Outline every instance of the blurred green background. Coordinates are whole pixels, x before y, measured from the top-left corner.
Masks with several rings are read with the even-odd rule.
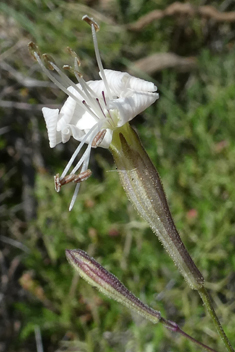
[[[0,265],[1,270],[0,315],[0,352],[33,352],[43,346],[45,352],[64,351],[147,352],[194,351],[199,350],[184,339],[131,313],[125,308],[103,296],[76,275],[65,259],[65,249],[80,248],[86,251],[120,279],[136,296],[162,313],[165,318],[176,321],[186,332],[219,351],[223,349],[210,319],[205,313],[197,293],[190,290],[150,229],[138,216],[128,201],[122,189],[109,151],[99,148],[93,152],[90,165],[94,175],[82,185],[80,193],[73,210],[69,214],[68,209],[74,186],[65,186],[58,195],[54,190],[53,175],[62,171],[77,145],[72,139],[66,144],[50,149],[41,110],[43,106],[60,107],[66,97],[44,75],[28,53],[27,43],[32,40],[38,44],[42,52],[50,52],[60,66],[71,62],[64,48],[69,45],[79,54],[85,79],[97,79],[98,75],[90,29],[81,19],[84,14],[92,15],[101,27],[98,37],[104,68],[128,71],[154,82],[159,88],[160,100],[132,121],[161,177],[175,222],[189,251],[205,277],[218,314],[231,342],[235,347],[235,249],[235,116],[235,20],[221,19],[194,13],[183,12],[183,7],[172,13],[161,12],[162,18],[147,24],[138,32],[132,24],[152,10],[165,10],[174,1],[152,0],[102,0],[98,1],[26,0],[0,1]],[[195,1],[190,4],[197,6],[213,5],[220,12],[235,11],[235,1]],[[175,55],[160,55],[152,60],[153,69],[138,61],[158,53],[171,53]],[[35,343],[40,333],[42,342]],[[179,5],[188,4],[182,0]]]

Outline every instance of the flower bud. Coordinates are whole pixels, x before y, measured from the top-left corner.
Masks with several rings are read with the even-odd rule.
[[[96,261],[92,258],[85,252],[79,249],[75,250],[66,250],[66,256],[70,264],[78,271],[79,275],[83,278],[90,284],[109,297],[123,304],[123,305],[154,323],[158,323],[161,319],[161,315],[160,312],[156,311],[149,307],[132,294],[114,275],[109,272]]]

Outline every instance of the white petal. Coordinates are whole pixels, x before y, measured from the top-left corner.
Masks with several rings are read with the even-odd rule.
[[[63,106],[60,113],[60,118],[58,122],[57,129],[59,131],[66,129],[68,124],[76,127],[82,130],[90,128],[97,122],[93,116],[88,113],[85,109],[78,105],[74,99],[70,97],[68,97]],[[100,104],[104,109],[104,105],[102,93],[105,90],[103,80],[93,81],[86,82],[94,92],[94,97],[100,99]],[[72,86],[67,89],[76,96],[79,100],[83,101],[84,99]],[[80,83],[76,85],[81,89]],[[67,138],[64,135],[64,140],[62,136],[63,141]]]
[[[127,88],[128,80],[129,82],[129,77],[130,75],[128,73],[117,71],[105,69],[104,72],[110,89],[113,96],[116,97],[120,97],[121,93]]]
[[[50,147],[52,148],[62,141],[61,135],[58,131],[57,133],[57,124],[59,116],[59,109],[52,109],[45,107],[41,109],[45,120],[48,133],[49,143]]]
[[[130,88],[136,91],[143,92],[153,92],[157,91],[157,87],[154,84],[154,83],[146,81],[142,79],[134,77],[130,75],[130,79],[128,83],[129,88]]]
[[[77,121],[80,117],[80,114],[78,113],[80,109],[78,107],[76,102],[73,98],[69,97],[68,97],[61,109],[60,114],[60,119],[57,126],[57,130],[59,131],[63,129],[66,125],[71,123],[71,121],[74,117],[74,114],[76,114],[76,119]],[[69,87],[69,91],[70,89],[72,87]]]
[[[105,136],[103,140],[100,144],[99,146],[103,148],[107,148],[108,149],[110,145],[110,144],[112,141],[113,131],[109,129],[107,129],[106,132]]]
[[[69,140],[72,134],[71,130],[69,125],[64,125],[61,131],[62,142],[65,143]]]
[[[135,92],[132,96],[124,97],[126,98],[121,98],[111,101],[109,105],[110,108],[119,110],[120,118],[118,125],[119,127],[123,125],[127,122],[131,120],[137,115],[139,114],[147,108],[152,104],[159,98],[159,94],[157,93],[151,93]]]
[[[120,97],[122,96],[126,96],[126,92],[128,92],[128,89],[139,92],[155,92],[158,88],[151,82],[146,81],[142,79],[134,77],[127,73],[118,71],[108,70],[106,69],[104,70],[106,78],[110,88],[113,95]]]
[[[85,134],[85,133],[86,132],[82,131],[75,126],[73,125],[69,125],[71,132],[72,135],[75,140],[80,141],[82,140]]]
[[[76,121],[76,123],[75,124],[78,129],[83,130],[89,129],[93,127],[97,122],[93,116],[86,111],[84,111],[84,112],[80,119]]]
[[[104,83],[102,80],[96,80],[94,81],[88,81],[87,83],[89,86],[93,91],[94,92],[94,96],[102,100],[103,99],[102,92],[103,90],[105,94],[106,97],[107,95],[107,94]]]

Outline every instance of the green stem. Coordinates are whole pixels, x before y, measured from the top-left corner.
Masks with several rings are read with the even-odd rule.
[[[201,287],[198,291],[205,306],[212,319],[217,331],[217,332],[221,338],[228,352],[234,352],[234,350],[229,341],[228,338],[225,333],[217,316],[213,307],[212,300],[208,292],[205,287]]]

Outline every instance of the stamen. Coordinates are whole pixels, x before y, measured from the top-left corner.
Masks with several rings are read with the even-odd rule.
[[[105,129],[101,131],[97,133],[97,134],[94,138],[92,142],[92,147],[96,148],[97,147],[100,145],[104,138],[106,134],[107,130]]]
[[[85,170],[87,171],[82,172],[78,175],[73,175],[75,176],[73,182],[78,183],[80,183],[87,180],[92,174],[91,170],[89,169]]]
[[[107,109],[108,114],[110,119],[111,119],[112,122],[114,122],[111,114],[109,109]]]
[[[108,108],[107,101],[106,103],[106,98],[103,90],[102,93],[102,94],[105,105],[108,113],[109,117],[114,124],[114,128],[115,126],[115,124],[113,118],[109,109]]]
[[[91,26],[93,25],[94,26],[96,31],[99,31],[100,27],[99,26],[93,19],[94,18],[90,18],[90,17],[86,15],[82,17],[82,21],[83,20],[89,24]]]
[[[76,59],[77,65],[78,66],[82,65],[81,64],[81,62],[78,56],[74,50],[73,50],[69,47],[67,47],[67,51],[70,55],[71,56]]]
[[[83,77],[81,73],[79,71],[75,71],[75,70],[72,66],[65,64],[67,65],[63,65],[63,69],[68,71],[76,76],[77,79],[77,75],[80,79],[81,78]]]
[[[75,188],[75,189],[71,202],[69,207],[69,211],[71,211],[75,203],[80,187],[81,183],[78,183]]]
[[[59,192],[61,188],[61,186],[59,174],[57,174],[54,176],[54,180],[55,188],[56,192]]]
[[[76,185],[74,193],[69,207],[69,211],[71,211],[73,207],[77,197],[80,187],[81,183],[77,183],[77,185]],[[81,174],[82,174],[87,171],[88,164],[89,162],[89,157],[83,164],[81,171],[80,175]]]
[[[87,158],[89,161],[91,149],[91,143],[89,143],[86,150],[79,161],[78,162],[77,164],[73,169],[70,174],[75,174],[77,171],[85,161]],[[93,138],[92,139],[93,141]]]
[[[101,77],[104,82],[105,87],[107,91],[107,93],[110,99],[112,98],[111,92],[109,87],[107,81],[101,59],[99,51],[97,38],[96,35],[96,31],[98,31],[99,27],[97,23],[91,18],[86,15],[82,19],[88,23],[91,27],[92,31],[92,35],[95,52],[97,62]]]
[[[64,170],[60,178],[61,179],[63,179],[65,177],[69,170],[76,157],[89,137],[94,133],[94,131],[96,128],[99,129],[102,127],[103,121],[99,121],[98,123],[93,126],[90,130],[84,137],[77,148],[76,149],[67,165]]]
[[[59,181],[59,187],[62,188],[60,187],[69,183],[73,182],[77,183],[82,182],[88,179],[92,174],[91,170],[89,169],[85,170],[87,171],[77,174],[79,175],[72,174],[65,176],[63,179],[59,178],[59,174],[57,174],[54,178],[58,184],[58,179]]]
[[[52,81],[57,86],[67,95],[74,99],[79,106],[84,108],[81,101],[71,92],[59,81],[55,78],[45,66],[42,61],[38,53],[36,52],[34,52],[34,56],[37,61],[41,67],[43,71]],[[74,86],[72,87],[76,89],[76,91],[83,96],[83,92],[75,85],[73,81],[72,81],[64,74],[63,74],[66,79],[67,82],[68,80],[68,86]],[[98,118],[93,111],[86,106],[85,108],[88,113],[89,113],[97,120]],[[56,71],[58,70],[62,73],[58,68],[58,67],[51,62],[51,64]]]
[[[79,72],[77,76],[77,71],[74,71],[74,73],[84,92],[87,100],[88,100],[90,107],[87,105],[87,109],[88,107],[90,111],[90,108],[91,107],[94,111],[98,117],[99,118],[100,113],[98,109],[97,108],[96,100],[94,98],[95,94],[93,91],[85,81],[81,76],[80,78]],[[93,94],[90,94],[91,93]],[[98,106],[99,108],[99,105]],[[97,121],[97,118],[96,119]]]
[[[62,186],[74,181],[74,179],[79,175],[68,175],[66,176],[62,179],[60,181],[61,186]]]
[[[67,75],[62,71],[59,68],[54,62],[50,61],[51,66],[52,66],[61,77],[63,80],[64,78],[64,82],[66,82],[68,86],[72,86],[83,98],[85,98],[85,94],[84,93],[73,81],[69,79]]]
[[[44,53],[42,56],[43,60],[44,60],[45,66],[46,68],[52,71],[54,70],[54,66],[55,65],[56,65],[53,58],[48,54]],[[55,64],[53,65],[51,64]]]
[[[71,80],[73,88],[77,90],[82,96],[84,98],[86,97],[88,101],[89,104],[86,106],[93,115],[95,115],[94,113],[95,112],[98,115],[94,117],[98,120],[99,116],[99,111],[96,104],[93,96],[95,95],[91,88],[88,85],[82,78],[82,76],[79,72],[68,65],[64,65],[63,68],[72,72],[76,77],[83,89],[83,90],[84,91],[80,90]],[[53,63],[52,64],[52,65],[59,74],[63,74],[64,75],[58,67]],[[90,105],[94,112],[93,112],[90,108],[89,105]],[[66,78],[68,79],[69,78],[65,75]]]
[[[81,169],[81,174],[87,170],[88,168],[89,161],[90,159],[91,143],[90,143],[86,151],[83,156],[83,158],[85,154],[88,153],[88,157],[85,158]],[[80,187],[80,184],[82,183],[78,183],[75,188],[75,190],[70,204],[69,211],[71,211],[76,200]],[[101,123],[97,123],[97,128],[101,128],[102,124]],[[82,141],[81,144],[85,142],[83,141]],[[94,131],[93,127],[92,130]],[[94,128],[96,126],[95,124]],[[73,169],[72,173],[74,171]]]
[[[109,117],[113,123],[113,126],[116,127],[115,124],[115,123],[111,114],[110,110],[108,108],[107,101],[106,103],[106,98],[103,90],[102,93],[103,98],[107,111],[107,112],[109,116]]]
[[[109,109],[108,108],[107,102],[105,96],[103,89],[102,91],[102,95],[104,102],[105,105],[107,109],[108,114],[110,118],[114,125],[115,128],[115,121],[114,123],[113,118]],[[106,118],[106,115],[105,116]]]
[[[96,110],[94,105],[92,99],[91,100],[87,91],[86,86],[87,85],[83,79],[81,83],[81,81],[79,77],[78,79],[79,73],[78,71],[78,76],[76,76],[84,91],[84,92],[80,89],[79,89],[75,83],[68,78],[68,76],[63,73],[53,61],[47,61],[47,63],[51,65],[49,66],[56,70],[59,75],[63,78],[68,85],[73,87],[84,99],[87,94],[88,99],[89,97],[89,102],[92,107],[95,111]],[[90,109],[90,111],[96,119],[97,121],[97,117]],[[66,69],[70,67],[69,65],[65,65]],[[46,55],[48,54],[43,54]],[[73,72],[74,74],[74,71]],[[97,111],[96,112],[97,114]]]
[[[83,76],[81,76],[80,78],[79,76],[80,80],[81,80],[85,83],[83,84],[86,84],[86,88],[89,92],[91,96],[91,97],[95,99],[96,98],[96,94],[95,93],[92,89],[86,82],[83,78]],[[77,77],[76,77],[81,85],[82,85],[78,78]],[[74,71],[75,76],[76,74],[76,72],[78,71]]]
[[[88,161],[84,162],[81,172],[77,175],[73,174],[74,175],[71,174],[65,177],[60,181],[59,180],[59,174],[57,174],[54,178],[56,182],[55,181],[56,186],[58,183],[59,187],[59,191],[61,186],[67,184],[71,182],[77,183],[72,199],[70,204],[69,211],[71,211],[76,200],[80,187],[81,182],[86,181],[92,174],[91,170],[87,168],[89,162],[89,158]]]
[[[96,122],[98,120],[102,120],[101,116],[100,115],[100,111],[96,109],[98,108],[93,106],[93,108],[97,114],[98,116],[98,118],[95,114],[96,118]],[[90,107],[84,99],[82,102],[83,104],[89,112],[94,114]]]
[[[67,52],[68,52],[70,56],[74,58],[74,66],[75,70],[79,71],[78,70],[78,69],[81,65],[81,62],[78,56],[74,50],[73,50],[69,47],[67,47]]]
[[[104,91],[102,91],[102,94],[105,105],[107,106],[107,104],[105,96]]]
[[[103,110],[98,98],[96,98],[96,100],[104,117],[106,118],[106,116]]]
[[[37,61],[37,57],[35,56],[35,52],[40,58],[40,52],[38,47],[34,42],[30,42],[28,45],[29,51],[34,60]]]
[[[79,60],[77,56],[75,59],[74,57],[74,64],[75,70],[79,71],[78,70],[78,69],[81,64],[80,60]]]

